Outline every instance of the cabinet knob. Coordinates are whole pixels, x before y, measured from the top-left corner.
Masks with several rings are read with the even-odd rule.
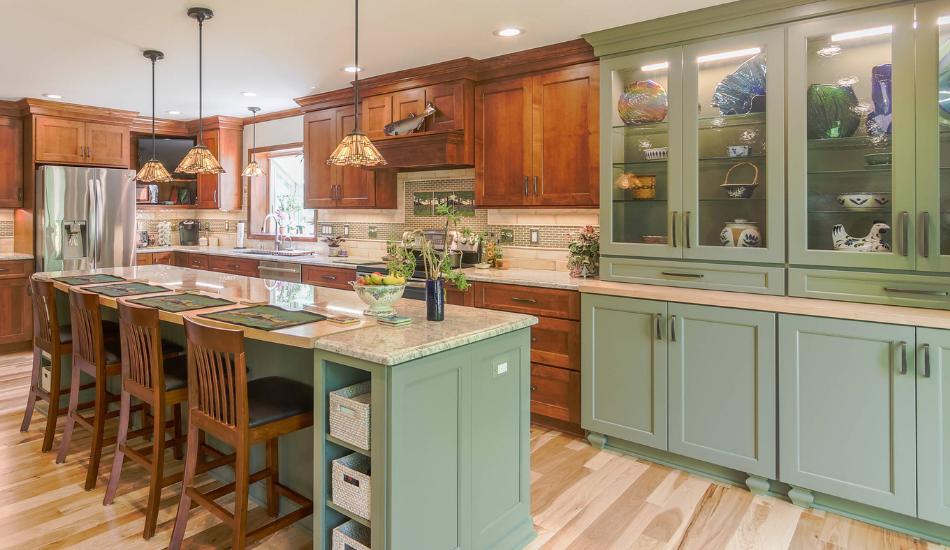
[[[537,389],[537,387],[533,386],[531,387],[531,391],[536,391]]]

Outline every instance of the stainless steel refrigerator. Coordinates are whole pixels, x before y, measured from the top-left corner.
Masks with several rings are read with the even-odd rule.
[[[77,167],[43,166],[36,171],[36,271],[61,271],[129,266],[133,265],[135,250],[135,172],[131,170]]]

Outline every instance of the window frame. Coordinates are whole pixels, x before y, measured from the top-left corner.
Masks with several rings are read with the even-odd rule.
[[[256,154],[258,163],[265,167],[265,175],[248,178],[248,239],[273,239],[275,234],[261,232],[258,228],[260,221],[254,220],[255,198],[259,195],[264,200],[263,214],[257,213],[263,219],[270,211],[269,197],[270,193],[270,158],[301,154],[303,150],[303,142],[285,144],[248,149],[247,162],[251,161],[252,156]],[[319,240],[317,234],[317,211],[314,209],[314,228],[315,234],[311,236],[289,235],[294,242],[314,242]]]

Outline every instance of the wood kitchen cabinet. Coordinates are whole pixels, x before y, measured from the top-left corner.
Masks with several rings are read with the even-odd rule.
[[[211,152],[226,171],[220,174],[198,174],[197,179],[196,204],[197,208],[210,208],[228,211],[241,209],[243,201],[243,191],[240,173],[242,169],[242,131],[238,129],[226,128],[203,131],[202,142]]]
[[[389,124],[423,112],[427,104],[431,104],[437,111],[426,119],[423,126],[414,133],[431,132],[449,132],[465,129],[465,95],[466,83],[462,81],[453,81],[424,87],[410,89],[382,95],[367,97],[362,100],[362,129],[372,139],[387,138],[383,128]],[[468,85],[469,95],[472,89],[470,81]]]
[[[334,109],[327,109],[306,113],[304,120],[305,187],[304,194],[304,209],[337,209],[358,208],[397,209],[398,199],[396,195],[396,172],[378,172],[352,167],[330,166],[324,164],[345,135],[352,131],[355,123],[354,110],[351,105]]]
[[[317,286],[348,290],[352,290],[349,282],[357,279],[355,269],[337,268],[309,265],[304,265],[301,276],[301,283]]]
[[[30,260],[0,261],[0,308],[8,314],[0,316],[0,345],[17,345],[30,342],[33,335],[33,327],[32,298],[30,294],[30,277],[34,263]]]
[[[780,314],[778,319],[779,365],[779,480],[790,485],[816,491],[913,516],[917,514],[917,493],[916,449],[919,438],[915,430],[915,327]]]
[[[161,265],[174,265],[175,257],[175,252],[158,252],[152,253],[152,264]]]
[[[597,64],[586,64],[527,76],[521,76],[478,85],[475,90],[475,133],[476,203],[481,207],[544,207],[597,206],[599,202],[599,77]]]
[[[17,208],[22,207],[23,189],[23,171],[22,142],[23,136],[21,119],[13,117],[0,117],[0,208]]]
[[[471,286],[467,291],[462,291],[453,283],[446,281],[444,286],[446,297],[446,303],[449,304],[474,307],[474,290]]]
[[[222,256],[210,255],[208,258],[208,267],[210,271],[246,276],[247,277],[259,277],[259,261],[253,259],[228,257]]]
[[[130,128],[125,125],[89,122],[45,116],[36,116],[34,120],[35,160],[40,163],[85,164],[129,168],[131,156]]]
[[[136,253],[136,265],[142,266],[145,265],[153,265],[153,255],[150,253]]]

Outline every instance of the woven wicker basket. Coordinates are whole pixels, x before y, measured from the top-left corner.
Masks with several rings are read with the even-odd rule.
[[[371,382],[367,381],[335,391],[329,393],[329,413],[330,435],[365,450],[370,450],[370,442]]]
[[[371,538],[371,530],[353,520],[350,520],[334,529],[332,533],[332,550],[370,550]]]
[[[358,453],[354,453],[332,461],[332,502],[337,505],[370,521],[371,505],[371,461],[369,457]]]

